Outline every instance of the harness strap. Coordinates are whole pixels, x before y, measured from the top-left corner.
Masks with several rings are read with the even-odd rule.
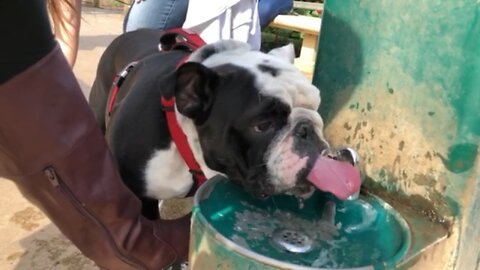
[[[197,34],[191,31],[185,29],[179,28],[174,28],[164,32],[160,38],[161,51],[168,51],[180,46],[185,45],[189,47],[191,52],[206,44],[202,38]]]
[[[162,95],[160,102],[165,115],[169,132],[176,147],[182,158],[188,167],[191,174],[194,180],[194,185],[187,196],[193,195],[200,185],[204,183],[207,179],[197,162],[190,147],[186,136],[178,124],[175,112],[175,101],[174,97],[166,98]],[[160,38],[161,51],[168,51],[176,49],[187,51],[191,53],[180,60],[176,67],[179,68],[188,58],[193,51],[206,44],[199,35],[181,28],[176,28],[165,31]],[[116,97],[122,84],[129,73],[140,61],[134,61],[128,65],[119,73],[115,76],[107,103],[105,118],[106,126],[108,124],[112,115]]]
[[[120,88],[126,78],[130,72],[138,63],[138,61],[134,61],[129,64],[119,73],[114,77],[112,84],[112,88],[111,88],[107,102],[107,104],[105,116],[105,125],[108,126],[110,120],[112,115],[114,104]]]
[[[190,147],[186,136],[180,127],[177,121],[175,110],[175,102],[173,97],[168,99],[162,96],[161,99],[161,104],[166,116],[167,123],[170,134],[176,146],[178,151],[188,167],[191,174],[195,181],[194,191],[202,184],[206,181],[206,177],[200,167],[196,161],[192,151]]]
[[[179,68],[182,64],[186,62],[192,52],[204,45],[206,45],[205,41],[197,34],[188,30],[180,28],[175,28],[165,32],[160,38],[161,50],[166,51],[177,49],[186,50],[191,52],[183,58],[178,62],[176,67]]]
[[[197,162],[190,147],[186,136],[178,124],[175,112],[175,101],[174,97],[166,98],[162,95],[160,102],[165,113],[169,132],[180,154],[188,167],[191,174],[194,179],[194,185],[188,195],[192,195],[207,179]],[[167,31],[161,38],[161,45],[162,50],[182,49],[186,49],[191,52],[206,44],[200,37],[198,34],[179,28],[178,28]],[[180,60],[176,67],[178,68],[187,60],[190,54]]]

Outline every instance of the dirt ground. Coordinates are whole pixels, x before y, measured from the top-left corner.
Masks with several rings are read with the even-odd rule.
[[[27,202],[18,191],[12,182],[0,179],[0,189],[3,194],[0,198],[0,269],[33,270],[84,270],[97,269],[94,264],[83,256],[36,207]],[[115,11],[85,7],[83,14],[80,43],[80,49],[77,62],[74,71],[85,95],[87,95],[94,79],[97,62],[106,45],[121,32],[121,28],[123,15],[119,12]]]

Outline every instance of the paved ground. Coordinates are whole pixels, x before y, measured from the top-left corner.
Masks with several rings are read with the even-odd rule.
[[[0,269],[7,270],[11,269],[22,270],[82,270],[97,269],[91,262],[84,257],[80,253],[37,208],[28,203],[19,193],[11,182],[2,180],[0,182],[0,189],[2,193],[0,200]],[[112,11],[89,8],[84,8],[81,32],[80,50],[74,71],[85,95],[87,94],[93,81],[98,60],[106,45],[117,35],[121,32],[122,14]]]

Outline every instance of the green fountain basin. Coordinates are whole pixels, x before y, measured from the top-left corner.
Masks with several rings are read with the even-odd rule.
[[[366,196],[360,195],[359,199],[351,201],[340,201],[329,194],[318,191],[301,203],[297,198],[286,195],[274,196],[266,200],[257,199],[223,177],[218,176],[209,180],[197,193],[194,200],[190,252],[190,269],[379,269],[394,268],[410,249],[412,237],[407,223],[400,214],[378,197],[371,195]]]

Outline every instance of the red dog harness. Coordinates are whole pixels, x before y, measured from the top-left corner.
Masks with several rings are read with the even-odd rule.
[[[187,138],[178,123],[175,112],[175,101],[174,97],[166,98],[162,95],[160,103],[165,114],[169,132],[182,158],[188,167],[191,174],[195,182],[193,187],[189,194],[192,194],[202,184],[206,181],[206,177],[198,164],[188,143]],[[186,50],[190,53],[178,62],[176,67],[179,68],[188,58],[192,52],[206,44],[199,35],[180,28],[176,28],[163,32],[160,39],[161,51],[168,51],[176,49]],[[112,114],[116,97],[123,82],[133,68],[137,65],[139,61],[134,61],[128,65],[119,73],[115,76],[107,103],[106,112],[106,125]]]

